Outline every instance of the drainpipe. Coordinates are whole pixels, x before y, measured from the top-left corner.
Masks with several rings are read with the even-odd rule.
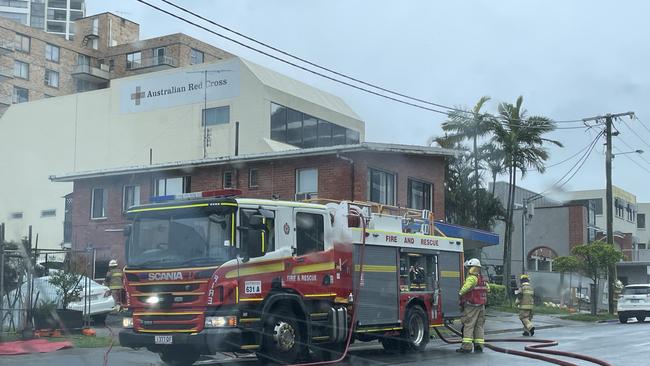
[[[346,161],[350,163],[351,171],[351,191],[350,193],[351,201],[355,201],[354,192],[355,194],[355,163],[352,159],[345,156],[343,156],[337,153],[336,157],[339,159]]]

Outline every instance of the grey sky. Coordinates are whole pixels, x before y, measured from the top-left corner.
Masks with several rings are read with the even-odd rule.
[[[634,111],[650,130],[650,76],[648,72],[650,3],[643,1],[451,1],[341,1],[267,0],[263,1],[173,0],[204,16],[282,49],[336,70],[410,95],[448,105],[473,105],[482,94],[493,97],[487,111],[496,112],[497,102],[512,102],[521,94],[530,114],[544,115],[556,119],[577,119],[610,112]],[[366,140],[424,145],[429,135],[439,135],[444,116],[382,99],[295,69],[159,13],[133,0],[87,0],[87,14],[111,11],[141,24],[141,39],[181,31],[231,52],[338,95],[345,99],[366,123]],[[650,176],[650,133],[634,121],[628,121],[632,131],[619,122],[620,137],[615,138],[614,146],[623,151],[631,150],[622,141],[634,148],[648,151],[643,156],[631,155],[617,157],[614,161],[614,184],[635,194],[639,201],[650,202],[650,195],[645,182]],[[604,147],[599,143],[582,170],[564,189],[596,189],[604,187]],[[565,149],[552,149],[549,164],[563,160],[587,145],[596,133],[579,130],[560,130],[549,136],[565,143]],[[521,185],[534,190],[545,190],[568,170],[577,158],[548,170],[545,175],[529,174]],[[160,0],[146,0],[160,6]],[[644,169],[631,162],[631,157]]]

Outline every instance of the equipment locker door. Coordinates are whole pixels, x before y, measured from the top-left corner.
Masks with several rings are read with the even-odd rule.
[[[439,279],[442,298],[442,309],[443,317],[448,318],[458,317],[461,315],[458,300],[458,293],[462,284],[461,283],[461,271],[463,270],[461,260],[461,253],[455,252],[440,252],[438,256]]]
[[[398,259],[398,248],[381,246],[366,245],[364,255],[363,271],[360,284],[358,282],[358,272],[360,268],[360,245],[354,245],[354,257],[355,269],[354,273],[355,287],[360,285],[359,293],[357,320],[360,326],[368,325],[391,324],[399,322],[399,307],[398,280],[399,272],[397,267]]]

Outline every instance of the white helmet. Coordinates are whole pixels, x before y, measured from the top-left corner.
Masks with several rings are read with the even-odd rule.
[[[114,260],[110,260],[108,265],[110,266],[108,267],[117,267],[117,261],[113,259]]]
[[[465,262],[465,266],[468,267],[481,267],[481,265],[480,261],[476,258],[472,258]]]

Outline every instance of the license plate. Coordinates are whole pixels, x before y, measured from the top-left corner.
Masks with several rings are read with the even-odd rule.
[[[631,302],[634,303],[638,303],[641,301],[638,299],[631,299]]]
[[[155,344],[172,344],[172,336],[170,335],[163,335],[165,336],[160,335],[162,336],[155,336],[155,340],[154,338]]]

